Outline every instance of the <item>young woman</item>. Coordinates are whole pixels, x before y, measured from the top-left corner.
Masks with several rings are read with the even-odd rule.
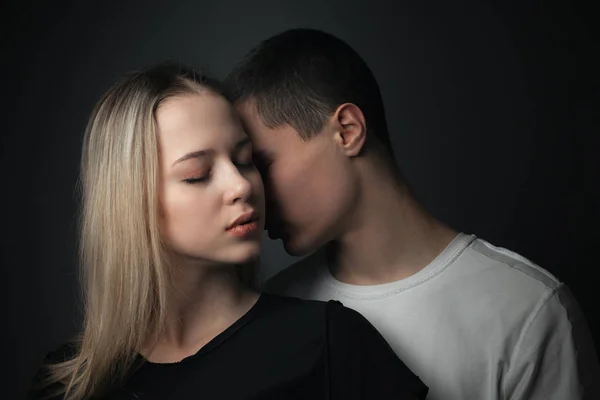
[[[262,180],[252,161],[252,146],[219,83],[178,65],[165,64],[130,75],[109,90],[96,106],[85,133],[81,167],[82,203],[80,243],[85,299],[85,323],[80,339],[50,354],[36,380],[32,398],[81,399],[95,398],[116,399],[385,399],[424,398],[428,388],[405,367],[374,328],[361,315],[335,302],[323,303],[257,293],[251,278],[260,252],[265,210]]]

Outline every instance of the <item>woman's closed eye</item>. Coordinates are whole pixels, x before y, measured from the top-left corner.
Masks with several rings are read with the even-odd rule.
[[[207,182],[209,180],[211,173],[210,169],[209,171],[203,174],[200,174],[192,176],[183,180],[183,182],[187,183],[188,184],[194,184]]]

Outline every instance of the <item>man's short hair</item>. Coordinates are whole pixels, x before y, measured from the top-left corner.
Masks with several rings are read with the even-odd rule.
[[[333,35],[315,29],[291,29],[263,41],[250,51],[240,63],[235,67],[226,79],[236,103],[251,101],[263,122],[268,127],[273,128],[288,124],[296,129],[303,140],[308,140],[321,131],[326,121],[342,103],[352,103],[359,107],[365,116],[368,136],[373,134],[392,153],[386,121],[382,97],[374,75],[360,55],[346,43]]]

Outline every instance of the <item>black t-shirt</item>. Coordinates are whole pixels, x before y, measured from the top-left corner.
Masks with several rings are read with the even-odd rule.
[[[106,399],[158,400],[267,399],[279,400],[296,399],[333,400],[370,399],[425,399],[428,389],[397,357],[378,331],[360,314],[335,301],[321,302],[262,294],[256,304],[243,316],[195,354],[176,363],[160,364],[141,362],[123,385],[112,390],[106,395]]]

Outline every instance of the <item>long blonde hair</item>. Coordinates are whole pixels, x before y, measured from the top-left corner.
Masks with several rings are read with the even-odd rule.
[[[155,116],[156,110],[165,99],[176,95],[211,91],[228,98],[219,83],[180,65],[167,63],[127,76],[104,95],[94,109],[85,132],[82,152],[80,184],[82,197],[80,220],[80,263],[85,315],[82,333],[76,343],[76,352],[73,358],[49,366],[49,384],[60,382],[66,400],[77,400],[101,394],[106,389],[124,379],[144,344],[161,334],[165,318],[167,288],[171,282],[171,275],[159,226],[158,173],[158,149]],[[249,286],[255,271],[242,268],[239,275]]]

